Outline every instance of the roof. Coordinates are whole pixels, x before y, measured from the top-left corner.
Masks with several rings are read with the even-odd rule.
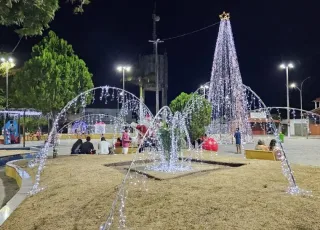
[[[319,108],[312,110],[310,111],[312,112],[320,115],[320,106]]]
[[[265,119],[267,118],[262,119],[256,118],[249,118],[249,122],[265,123],[271,122],[272,122],[272,121],[276,123],[280,123],[280,121],[279,120],[275,120],[275,119],[271,121],[270,119]]]
[[[320,102],[320,97],[318,98],[317,98],[312,102]]]
[[[0,110],[0,114],[17,115],[24,116],[22,115],[29,116],[41,116],[42,114],[42,112],[32,109],[9,109],[7,110]]]

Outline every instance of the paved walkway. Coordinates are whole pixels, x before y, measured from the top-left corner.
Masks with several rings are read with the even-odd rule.
[[[283,146],[286,152],[287,157],[290,163],[299,164],[305,165],[320,166],[320,139],[312,139],[300,138],[294,137],[296,138],[285,139]],[[239,155],[235,154],[237,148],[233,145],[220,145],[219,148],[219,153],[217,154],[239,157],[244,157],[244,154]],[[245,144],[243,149],[254,149],[255,144]],[[272,138],[272,137],[268,138],[260,138],[265,141],[267,146]],[[258,139],[256,138],[256,144]]]
[[[285,137],[285,142],[283,145],[286,151],[287,156],[290,162],[290,163],[307,165],[320,166],[320,138],[310,138],[308,139],[300,137],[293,137],[289,139]],[[71,147],[76,140],[61,140],[58,149],[58,155],[69,155],[70,153]],[[234,154],[236,150],[234,145],[220,145],[218,154],[231,156],[238,157],[244,157],[244,154],[240,155]],[[255,137],[255,143],[257,143],[257,140],[260,139],[264,140],[267,145],[268,145],[273,137],[271,136],[262,136],[260,137]],[[26,142],[26,147],[34,146],[38,146],[44,142],[32,141],[30,142]],[[244,147],[246,149],[254,149],[255,144],[245,144]],[[99,140],[91,140],[94,145],[95,149],[97,149]],[[51,149],[48,156],[52,155],[52,151]],[[17,145],[14,147],[23,146],[21,145]],[[111,139],[107,141],[111,143]]]
[[[6,176],[5,175],[4,167],[0,167],[0,209],[18,192],[19,188],[15,180]]]

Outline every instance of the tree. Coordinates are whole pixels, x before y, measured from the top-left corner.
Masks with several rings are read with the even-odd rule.
[[[30,117],[27,117],[23,119],[22,117],[20,120],[20,126],[25,125],[25,127],[26,132],[35,132],[37,131],[39,127],[47,126],[48,125],[48,121],[47,119],[43,117],[39,118]],[[25,124],[24,123],[25,120]]]
[[[188,119],[188,129],[191,140],[193,141],[201,137],[205,132],[206,127],[210,124],[211,120],[211,110],[212,112],[211,104],[202,96],[198,94],[187,94],[183,92],[170,103],[170,107],[173,112],[179,111],[180,112],[186,112],[186,107],[189,108],[187,113],[189,113]]]
[[[15,89],[14,102],[21,107],[25,107],[34,108],[40,110],[44,113],[52,113],[54,114],[59,111],[71,100],[80,93],[89,89],[93,88],[92,75],[89,71],[84,61],[75,55],[71,45],[68,44],[65,40],[58,38],[56,34],[51,31],[48,36],[43,39],[40,43],[32,48],[32,58],[26,62],[21,70],[15,75],[13,82],[13,86]]]
[[[7,26],[16,26],[21,27],[15,31],[21,36],[27,36],[42,35],[43,30],[49,28],[49,24],[54,18],[56,12],[59,8],[59,0],[4,0],[0,2],[0,25]],[[77,4],[74,10],[75,13],[83,13],[83,6],[89,4],[91,0],[69,0],[73,4]]]
[[[3,109],[4,108],[6,103],[6,99],[4,95],[5,94],[3,89],[0,88],[0,109]]]

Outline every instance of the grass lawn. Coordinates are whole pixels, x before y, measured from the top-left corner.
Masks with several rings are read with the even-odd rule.
[[[297,229],[301,230],[314,229],[320,229],[320,168],[292,165],[298,184],[301,188],[313,191],[313,197],[292,196],[285,193],[288,184],[281,171],[280,162],[238,159],[215,156],[214,161],[247,163],[246,165],[239,167],[194,174],[188,176],[160,181],[151,179],[147,179],[147,187],[148,191],[140,190],[140,186],[130,185],[126,205],[127,225],[129,229],[158,230],[181,229],[243,229],[247,230],[268,229]],[[0,229],[47,230],[76,230],[92,229],[97,230],[105,220],[118,190],[118,186],[124,176],[123,172],[115,168],[103,166],[104,164],[132,160],[132,155],[99,156],[91,155],[80,155],[82,156],[59,157],[55,159],[50,159],[42,175],[42,184],[46,189],[42,192],[25,200],[22,204],[9,218]],[[113,229],[118,229],[117,217]],[[115,214],[116,218],[118,214],[117,209]]]

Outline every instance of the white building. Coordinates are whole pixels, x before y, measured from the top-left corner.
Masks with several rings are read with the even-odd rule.
[[[306,136],[309,131],[309,120],[307,119],[290,119],[290,135],[293,136]],[[288,127],[288,120],[286,119],[281,121],[281,125]]]

